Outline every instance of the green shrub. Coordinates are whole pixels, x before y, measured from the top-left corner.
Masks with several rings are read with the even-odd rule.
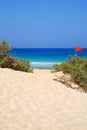
[[[53,66],[55,72],[56,71],[60,71],[60,70],[64,72],[64,73],[68,73],[71,74],[72,81],[76,83],[85,91],[87,91],[87,59],[85,58],[73,58],[59,65],[57,65],[57,64]]]
[[[4,39],[2,42],[2,44],[0,44],[0,67],[5,68],[10,68],[16,70],[28,72],[33,72],[33,71],[30,67],[30,62],[29,61],[25,61],[17,58],[15,58],[11,56],[9,56],[7,52],[12,49],[10,46],[9,47],[7,43]]]
[[[4,59],[0,61],[0,67],[5,68],[13,68],[14,58],[13,58],[10,56],[6,56],[3,58]]]
[[[10,47],[4,39],[3,39],[0,45],[0,60],[6,56],[7,56],[7,52],[13,48],[11,47]]]
[[[67,62],[66,63],[62,63],[60,66],[61,71],[63,71],[63,73],[71,73],[72,68],[71,70],[72,66]]]
[[[60,66],[61,65],[55,64],[53,66],[55,72],[61,71]]]
[[[14,58],[10,56],[7,56],[4,58],[3,59],[0,63],[0,67],[3,68],[10,68],[16,70],[28,72],[32,72],[32,69],[30,67],[30,62],[28,61],[24,61],[20,59]]]
[[[33,71],[30,67],[30,62],[28,61],[24,61],[20,59],[14,59],[13,68],[13,69],[27,72],[33,72]]]

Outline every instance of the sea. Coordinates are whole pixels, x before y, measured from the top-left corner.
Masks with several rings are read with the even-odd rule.
[[[61,63],[66,61],[69,57],[74,57],[76,55],[80,57],[84,57],[87,58],[87,48],[83,48],[83,51],[81,52],[75,52],[75,48],[13,48],[12,50],[8,52],[11,55],[17,58],[20,58],[24,60],[28,60],[30,61],[30,65],[32,68],[41,69],[51,69],[53,68],[53,64],[58,63],[56,64],[61,64]]]

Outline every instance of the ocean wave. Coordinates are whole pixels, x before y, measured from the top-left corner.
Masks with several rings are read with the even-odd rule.
[[[52,68],[55,63],[58,64],[62,64],[59,62],[31,62],[30,66],[31,64],[31,67],[36,68]]]

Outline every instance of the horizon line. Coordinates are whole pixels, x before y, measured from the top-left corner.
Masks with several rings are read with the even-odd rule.
[[[22,48],[24,47],[13,47],[13,49],[75,49],[77,47],[74,47],[70,48],[72,47],[68,48],[69,47],[64,48],[60,47],[61,48],[47,48],[43,47],[45,48],[37,47],[39,48],[35,48],[31,47],[33,48],[26,47]],[[87,49],[87,47],[82,48],[84,47],[82,47],[80,48]]]

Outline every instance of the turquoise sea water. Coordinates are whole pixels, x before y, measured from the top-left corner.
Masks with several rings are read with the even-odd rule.
[[[30,60],[31,62],[31,67],[34,68],[40,68],[51,69],[54,63],[58,63],[59,64],[65,61],[67,60],[65,59],[67,59],[69,55],[74,56],[75,52],[75,49],[73,48],[55,48],[53,49],[49,48],[15,48],[8,53],[12,55],[12,56],[26,60]],[[83,57],[87,57],[87,50],[85,47],[81,53],[77,53],[78,56]]]

